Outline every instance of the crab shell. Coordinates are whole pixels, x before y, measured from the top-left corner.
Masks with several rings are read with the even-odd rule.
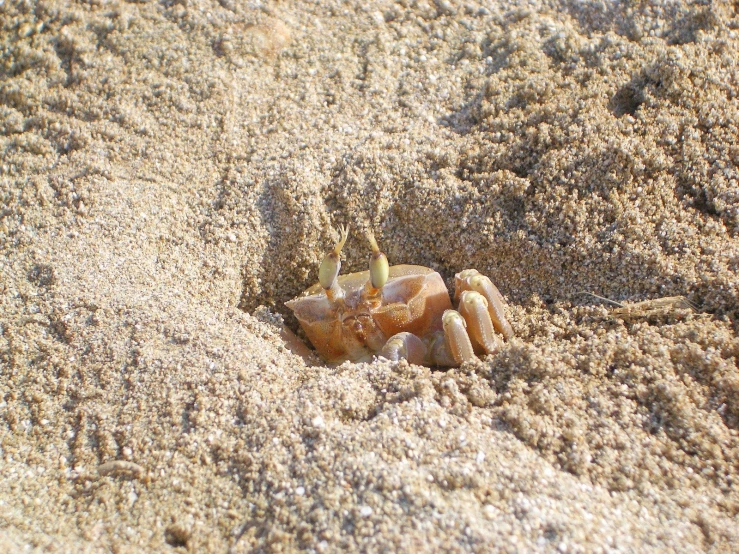
[[[441,276],[430,268],[414,265],[396,265],[390,267],[388,280],[380,292],[373,296],[369,287],[370,271],[365,271],[338,276],[338,284],[344,295],[343,302],[332,302],[319,284],[312,286],[300,296],[286,303],[295,315],[308,338],[321,356],[330,363],[340,363],[347,360],[356,361],[368,360],[382,349],[388,338],[402,332],[409,332],[420,338],[429,340],[434,334],[443,337],[442,324],[442,315],[452,307],[448,291]]]

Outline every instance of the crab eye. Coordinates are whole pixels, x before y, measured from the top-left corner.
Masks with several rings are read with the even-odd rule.
[[[383,287],[387,281],[389,276],[389,264],[387,258],[384,253],[380,251],[374,236],[371,232],[369,238],[373,253],[370,262],[370,279],[372,287],[376,289],[379,289]]]
[[[324,289],[331,289],[337,278],[340,270],[341,264],[340,257],[341,251],[348,237],[348,228],[341,226],[341,236],[339,241],[336,245],[333,250],[328,253],[323,259],[319,269],[319,282]]]
[[[389,273],[389,266],[387,258],[382,252],[373,255],[370,262],[370,277],[372,286],[377,289],[382,288],[388,279]]]
[[[330,289],[339,274],[341,263],[338,257],[334,256],[332,252],[325,257],[320,266],[319,271],[319,282],[324,289]]]

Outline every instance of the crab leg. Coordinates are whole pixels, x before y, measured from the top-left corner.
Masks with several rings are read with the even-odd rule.
[[[498,351],[502,345],[501,341],[496,334],[494,329],[494,325],[488,310],[488,302],[482,294],[474,291],[463,291],[460,296],[460,300],[458,308],[459,312],[464,319],[467,325],[467,331],[473,343],[481,349],[487,354],[492,354]]]
[[[496,330],[504,336],[506,340],[511,339],[514,335],[513,329],[505,317],[504,311],[505,301],[498,290],[489,278],[481,274],[477,270],[469,269],[456,274],[455,279],[455,300],[460,299],[463,292],[468,291],[474,291],[481,294],[488,303],[487,309],[491,320]]]
[[[456,310],[446,310],[442,317],[442,322],[446,340],[446,346],[454,361],[459,365],[475,357],[474,351],[468,334],[466,329],[467,325],[464,318]]]

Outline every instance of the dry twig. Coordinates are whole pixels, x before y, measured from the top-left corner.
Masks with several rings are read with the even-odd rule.
[[[97,469],[98,473],[101,477],[109,475],[127,474],[132,476],[134,478],[139,478],[143,475],[144,471],[143,467],[133,462],[121,460],[114,460],[100,465]]]
[[[665,297],[633,303],[621,303],[587,292],[582,293],[587,294],[593,297],[610,303],[618,307],[610,312],[618,318],[627,321],[655,316],[663,316],[670,315],[682,310],[688,310],[692,312],[698,312],[697,307],[684,296],[677,296]]]

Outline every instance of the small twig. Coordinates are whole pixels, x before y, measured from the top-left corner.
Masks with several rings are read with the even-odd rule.
[[[623,308],[624,304],[618,302],[586,291],[582,291],[574,294],[579,295],[588,295],[595,298],[603,301],[608,302],[619,307]]]
[[[109,475],[129,474],[133,477],[139,479],[144,473],[144,468],[141,466],[133,462],[121,460],[117,460],[113,461],[107,462],[97,467],[98,474],[102,477]]]
[[[697,312],[697,308],[684,296],[673,296],[644,301],[626,305],[619,309],[613,310],[613,314],[621,318],[626,319],[651,316],[656,315],[667,315],[677,310],[684,309]]]
[[[684,296],[677,296],[665,297],[633,303],[620,303],[594,294],[589,292],[582,292],[578,294],[586,294],[600,300],[605,301],[617,306],[617,309],[612,310],[612,314],[617,317],[625,320],[634,318],[655,316],[658,315],[667,315],[678,310],[689,310],[693,312],[699,311],[697,307]]]

